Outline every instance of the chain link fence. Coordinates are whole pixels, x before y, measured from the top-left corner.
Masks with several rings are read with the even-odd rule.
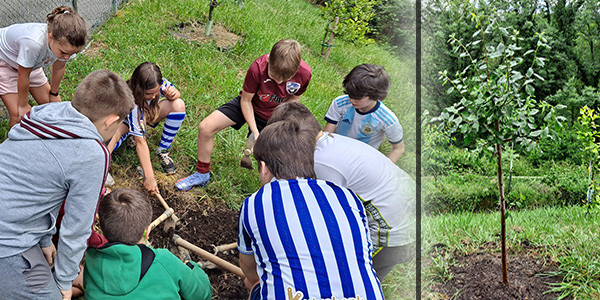
[[[65,6],[72,7],[85,20],[89,30],[93,32],[95,28],[104,23],[115,12],[117,8],[128,0],[32,0],[0,0],[0,27],[5,27],[12,24],[34,22],[45,23],[47,14],[55,8],[59,6]]]

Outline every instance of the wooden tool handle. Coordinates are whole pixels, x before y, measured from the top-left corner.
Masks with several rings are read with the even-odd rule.
[[[174,211],[172,208],[168,208],[168,209],[150,224],[151,229],[155,228],[157,226],[172,215],[173,215]]]
[[[170,208],[164,199],[159,193],[155,193],[156,196],[159,200],[160,201],[164,208],[168,210]]]
[[[231,250],[236,248],[237,247],[237,243],[235,241],[234,243],[226,244],[218,246],[215,246],[215,250],[216,252],[225,251]]]
[[[209,252],[190,243],[183,239],[177,235],[173,235],[173,242],[177,245],[185,248],[192,251],[198,255],[202,258],[211,262],[224,269],[237,275],[242,278],[245,278],[243,271],[237,266],[214,255]]]

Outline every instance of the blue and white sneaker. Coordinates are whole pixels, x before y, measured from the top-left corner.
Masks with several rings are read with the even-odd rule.
[[[202,187],[207,185],[210,178],[210,173],[203,173],[195,172],[195,173],[187,177],[178,180],[175,185],[178,190],[183,191],[187,191],[191,189],[195,186],[199,186]]]

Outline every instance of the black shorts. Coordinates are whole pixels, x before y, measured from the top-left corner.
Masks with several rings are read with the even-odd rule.
[[[236,123],[230,127],[232,127],[238,131],[246,122],[242,112],[240,103],[241,97],[237,96],[232,100],[220,106],[217,110],[221,112],[231,120]],[[267,125],[267,121],[254,114],[256,125],[259,132]]]

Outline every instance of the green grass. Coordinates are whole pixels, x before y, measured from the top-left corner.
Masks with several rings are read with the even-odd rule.
[[[522,243],[526,241],[539,248],[539,255],[547,255],[560,264],[559,271],[564,277],[563,283],[554,288],[565,296],[570,296],[576,299],[598,299],[600,295],[600,233],[600,212],[596,211],[588,214],[585,208],[578,206],[570,207],[551,207],[513,212],[507,222],[507,245],[509,249],[520,249]],[[482,213],[478,214],[465,212],[458,214],[448,214],[426,217],[423,222],[423,245],[424,261],[431,260],[430,264],[424,268],[423,285],[425,290],[435,283],[432,278],[449,279],[448,267],[453,264],[451,256],[441,257],[431,257],[427,255],[434,244],[443,243],[449,247],[448,252],[456,255],[467,254],[478,251],[479,246],[487,242],[497,242],[500,230],[500,213]]]
[[[215,21],[243,38],[231,50],[220,52],[214,44],[202,44],[176,38],[171,33],[177,24],[198,21],[202,23],[207,19],[208,2],[188,0],[182,1],[168,1],[147,0],[143,1],[131,1],[93,35],[94,42],[104,45],[99,51],[100,55],[89,56],[84,53],[68,65],[66,75],[61,87],[65,100],[69,100],[71,94],[80,80],[93,70],[102,68],[111,69],[127,80],[134,68],[143,61],[154,61],[160,66],[164,76],[178,87],[186,104],[187,116],[173,145],[171,153],[181,171],[179,177],[193,172],[196,160],[197,127],[200,121],[222,104],[236,96],[241,89],[246,70],[255,59],[268,52],[275,42],[284,38],[297,39],[303,47],[303,59],[311,66],[313,73],[311,84],[301,99],[324,125],[323,118],[332,100],[344,92],[341,83],[344,76],[355,66],[362,63],[372,63],[384,65],[391,77],[392,85],[385,103],[395,111],[405,131],[406,153],[397,164],[414,175],[415,168],[414,91],[414,68],[413,57],[401,58],[376,45],[358,46],[337,39],[328,63],[320,55],[321,42],[326,22],[320,17],[319,8],[306,1],[296,0],[283,1],[277,0],[249,1],[241,11],[237,5],[220,5],[214,12]],[[243,199],[261,186],[256,172],[238,167],[248,126],[244,126],[239,132],[228,128],[216,135],[211,167],[213,174],[210,185],[203,190],[206,194],[235,208],[239,207]],[[150,149],[154,149],[160,136],[160,127],[150,133]],[[116,160],[115,166],[126,164],[127,160]],[[383,146],[382,150],[387,153],[389,146]],[[137,160],[131,160],[130,164],[138,164]]]

